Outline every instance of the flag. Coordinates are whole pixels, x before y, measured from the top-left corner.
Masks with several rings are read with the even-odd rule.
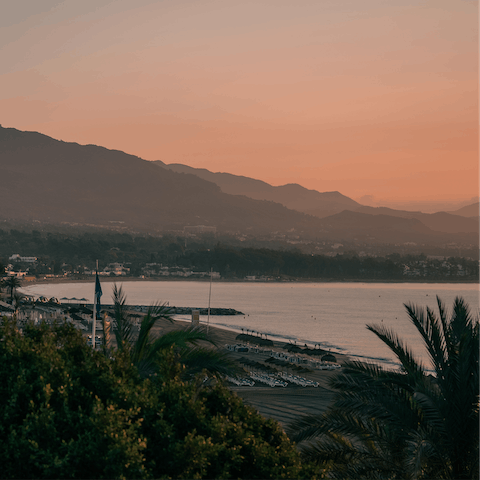
[[[96,313],[97,319],[101,318],[100,313],[100,297],[103,295],[101,285],[99,280],[98,271],[96,271],[95,292],[94,296],[94,300],[96,304]]]

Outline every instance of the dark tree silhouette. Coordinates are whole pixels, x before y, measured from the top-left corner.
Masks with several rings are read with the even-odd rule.
[[[3,278],[2,283],[2,287],[7,289],[8,291],[9,289],[10,297],[10,303],[13,304],[14,297],[15,291],[17,288],[21,286],[21,282],[19,278],[15,276],[8,276]]]
[[[324,415],[305,417],[291,425],[290,431],[295,442],[317,439],[303,448],[305,455],[330,465],[333,478],[444,479],[479,479],[479,446],[479,372],[478,368],[479,346],[479,318],[473,318],[463,298],[456,298],[451,315],[447,315],[444,305],[437,296],[438,314],[428,308],[422,309],[410,304],[405,306],[410,319],[420,334],[430,358],[433,375],[416,359],[408,347],[390,330],[381,325],[366,326],[393,351],[401,364],[400,372],[387,370],[378,365],[353,362],[346,364],[344,370],[330,384],[339,392],[332,406]]]

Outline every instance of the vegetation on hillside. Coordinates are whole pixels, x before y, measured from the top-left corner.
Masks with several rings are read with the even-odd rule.
[[[208,272],[212,269],[228,279],[243,278],[247,276],[264,276],[274,279],[306,278],[344,280],[354,279],[377,280],[436,280],[453,281],[478,279],[479,271],[478,262],[467,258],[417,255],[403,255],[392,253],[381,256],[358,254],[354,251],[335,250],[326,255],[312,246],[312,253],[302,252],[298,247],[287,244],[275,244],[275,248],[265,248],[261,242],[246,245],[241,242],[222,243],[213,237],[190,239],[168,235],[160,237],[101,232],[65,233],[43,233],[37,230],[29,232],[16,230],[5,231],[0,229],[0,262],[7,266],[9,257],[15,253],[25,256],[35,256],[39,260],[34,263],[13,262],[13,270],[28,270],[29,275],[82,275],[85,270],[92,270],[98,258],[101,270],[111,263],[122,264],[128,276],[160,276],[165,273],[165,268],[169,267],[171,273],[187,271]]]

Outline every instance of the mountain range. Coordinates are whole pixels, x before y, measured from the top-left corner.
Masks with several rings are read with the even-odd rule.
[[[467,209],[457,214],[447,213],[429,214],[365,207],[338,192],[317,192],[294,184],[275,187],[259,180],[222,173],[214,173],[181,165],[147,161],[135,156],[93,145],[82,145],[60,141],[39,133],[0,127],[0,201],[2,206],[0,217],[19,221],[62,222],[103,226],[121,226],[133,230],[146,232],[179,231],[188,225],[216,226],[218,232],[264,234],[275,232],[311,238],[323,238],[331,240],[354,239],[371,242],[420,242],[424,243],[461,242],[478,243],[478,216],[465,216]]]
[[[338,192],[321,192],[307,189],[297,184],[289,184],[281,186],[272,186],[265,182],[251,178],[227,173],[214,173],[205,169],[195,168],[180,164],[166,164],[160,161],[155,161],[156,164],[175,172],[195,175],[200,178],[214,183],[220,187],[223,192],[233,195],[243,195],[255,199],[272,201],[283,205],[290,209],[299,211],[322,218],[347,210],[355,210],[361,207],[360,204]]]
[[[247,177],[234,175],[227,173],[214,173],[204,169],[192,167],[180,164],[166,164],[160,161],[154,161],[158,165],[178,173],[194,174],[200,178],[214,183],[220,187],[223,192],[234,195],[241,195],[260,200],[267,200],[279,203],[290,209],[295,210],[321,218],[327,217],[347,210],[372,215],[381,215],[383,220],[385,216],[398,217],[408,219],[417,219],[433,231],[447,233],[470,232],[476,232],[478,229],[479,203],[462,208],[455,212],[440,212],[429,214],[399,210],[383,207],[374,207],[364,206],[338,192],[321,192],[307,189],[297,184],[289,184],[281,186],[272,186],[265,182]],[[365,218],[361,216],[357,218]]]

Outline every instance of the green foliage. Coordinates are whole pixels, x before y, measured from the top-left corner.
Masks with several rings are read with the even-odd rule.
[[[14,276],[6,276],[8,277],[4,277],[1,281],[1,286],[0,288],[5,288],[9,291],[10,295],[10,303],[13,304],[14,297],[15,293],[15,291],[20,285],[21,287],[21,281],[18,277]]]
[[[401,364],[401,370],[397,372],[386,370],[377,365],[354,362],[345,365],[344,371],[331,382],[338,394],[333,405],[324,415],[306,417],[290,426],[296,441],[317,439],[317,442],[306,446],[303,451],[307,457],[330,463],[332,478],[433,479],[478,479],[479,414],[479,327],[478,320],[471,316],[467,305],[460,297],[455,300],[450,319],[442,302],[437,298],[439,312],[437,316],[430,308],[424,310],[411,305],[406,305],[408,315],[422,337],[432,362],[433,376],[417,361],[412,353],[392,331],[381,326],[366,326],[394,352]]]
[[[148,309],[147,314],[143,317],[138,334],[136,336],[133,321],[128,312],[127,299],[122,288],[114,284],[113,289],[114,313],[114,325],[113,329],[117,344],[117,349],[129,358],[132,364],[136,366],[142,378],[147,378],[158,371],[158,360],[161,353],[174,348],[176,355],[176,361],[186,365],[188,374],[191,375],[206,370],[212,373],[235,374],[238,368],[228,357],[217,350],[198,347],[200,341],[213,343],[201,329],[194,327],[176,330],[161,334],[155,338],[151,332],[157,320],[162,319],[168,320],[173,323],[171,310],[167,305],[159,303]]]
[[[13,325],[5,320],[1,332],[3,340],[0,349],[0,399],[1,403],[0,442],[0,477],[5,478],[90,478],[137,477],[145,474],[143,455],[145,443],[140,431],[141,423],[139,408],[147,393],[135,378],[136,372],[122,361],[112,362],[87,347],[81,336],[72,326],[57,326],[52,330],[44,326],[37,328],[27,327],[23,336],[14,331]]]
[[[183,380],[184,367],[175,361],[174,349],[164,350],[159,361],[159,374],[143,381],[127,355],[119,353],[113,360],[88,347],[79,332],[69,325],[26,327],[24,335],[19,334],[11,323],[5,319],[0,330],[0,465],[0,478],[289,478],[310,477],[311,471],[301,466],[297,451],[277,424],[260,416],[218,382],[210,386],[203,382],[204,374],[189,382]]]
[[[253,409],[244,405],[241,400],[220,383],[216,383],[212,386],[204,386],[201,375],[196,382],[182,382],[181,370],[176,370],[162,385],[162,389],[158,399],[160,407],[154,416],[145,418],[146,435],[149,440],[149,447],[146,455],[148,466],[154,477],[162,477],[168,475],[174,478],[297,478],[303,474],[298,454],[277,423],[259,416]],[[173,365],[166,355],[164,365]]]

